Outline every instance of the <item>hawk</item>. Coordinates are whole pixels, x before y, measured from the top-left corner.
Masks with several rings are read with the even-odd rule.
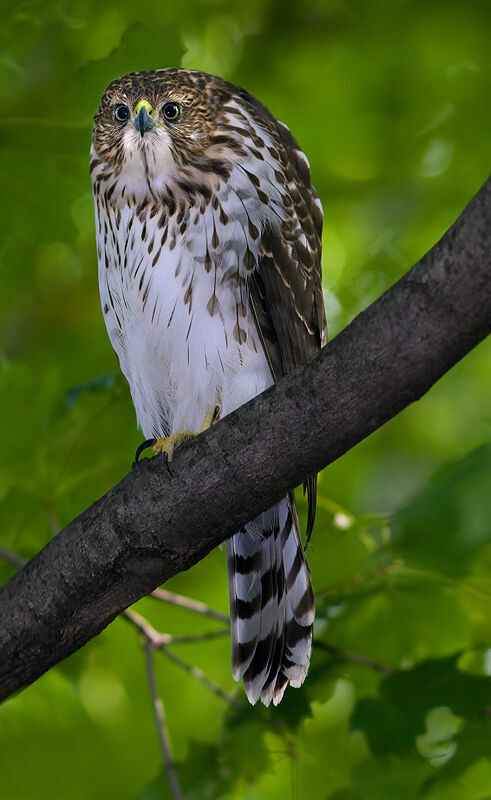
[[[326,342],[326,324],[321,282],[322,207],[311,182],[309,164],[289,130],[246,90],[206,73],[173,68],[129,74],[110,83],[95,114],[90,166],[95,207],[100,292],[103,312],[110,340],[129,384],[139,426],[157,451],[169,454],[182,441],[243,404],[309,358]],[[310,659],[314,603],[308,567],[301,542],[293,493],[246,525],[227,541],[233,677],[242,680],[250,703],[279,704],[287,684],[298,688],[306,677]],[[306,482],[309,496],[308,536],[314,522],[316,477]]]

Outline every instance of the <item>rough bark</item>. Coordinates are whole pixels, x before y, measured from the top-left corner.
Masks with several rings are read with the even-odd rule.
[[[290,489],[329,464],[418,398],[491,331],[490,199],[491,183],[489,179],[441,241],[383,296],[359,316],[314,359],[177,451],[169,476],[160,458],[146,459],[67,527],[0,589],[0,700],[26,685],[95,636],[125,608],[180,571],[188,569],[245,522],[277,501]]]

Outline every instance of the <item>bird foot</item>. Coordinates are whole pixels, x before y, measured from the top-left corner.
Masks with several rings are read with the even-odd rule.
[[[138,448],[135,455],[135,463],[137,463],[142,452],[151,446],[156,454],[164,454],[167,463],[171,461],[175,450],[182,442],[192,438],[198,434],[186,430],[173,433],[165,437],[161,437],[145,440]],[[217,404],[209,409],[206,414],[201,427],[198,433],[202,433],[209,428],[220,419],[221,411],[221,405]]]
[[[197,434],[189,431],[180,431],[171,434],[165,437],[157,437],[152,445],[155,454],[166,453],[169,463],[172,459],[176,448],[184,441],[193,437]]]

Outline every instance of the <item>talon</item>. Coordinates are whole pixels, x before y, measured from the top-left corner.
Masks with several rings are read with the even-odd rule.
[[[162,451],[161,455],[164,463],[164,466],[171,477],[173,477],[173,473],[170,467],[169,460],[169,456],[167,452],[168,451]]]
[[[146,440],[139,445],[136,451],[133,464],[138,464],[141,453],[147,448],[152,447],[156,444],[156,438],[152,438]]]
[[[181,431],[173,433],[166,437],[159,437],[153,441],[153,449],[156,454],[161,453],[165,453],[167,456],[168,462],[172,461],[175,449],[184,441],[197,435],[189,431]]]
[[[208,410],[206,414],[199,432],[201,433],[207,430],[214,424],[219,420],[221,413],[221,404],[217,404]]]
[[[146,449],[152,447],[155,454],[162,454],[164,457],[165,465],[170,474],[172,475],[169,464],[172,461],[175,449],[184,441],[194,437],[197,434],[186,430],[173,433],[168,436],[148,439],[141,443],[137,449],[135,455],[134,464],[138,463],[141,453]],[[210,408],[207,412],[201,427],[199,433],[203,432],[208,429],[220,419],[221,411],[221,404],[217,403],[215,406]]]

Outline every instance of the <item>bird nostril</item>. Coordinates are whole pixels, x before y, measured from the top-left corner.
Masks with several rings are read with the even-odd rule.
[[[150,102],[146,99],[142,99],[136,104],[134,108],[134,113],[137,117],[144,108],[149,116],[152,116],[154,109]]]

